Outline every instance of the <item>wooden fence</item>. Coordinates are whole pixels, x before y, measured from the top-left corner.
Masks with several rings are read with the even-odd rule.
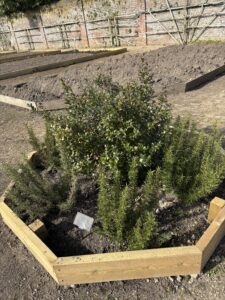
[[[138,45],[142,45],[156,43],[170,43],[187,44],[198,40],[201,38],[219,38],[224,39],[225,25],[225,5],[224,1],[212,2],[202,0],[202,3],[191,5],[172,6],[168,0],[165,0],[166,8],[152,9],[145,6],[145,10],[131,15],[114,16],[109,18],[105,18],[92,20],[85,20],[66,22],[55,24],[45,24],[41,21],[40,26],[34,27],[15,29],[11,23],[8,24],[8,30],[4,29],[0,30],[0,47],[5,50],[15,48],[16,50],[25,49],[53,48],[88,47],[103,46],[107,47],[111,46]]]

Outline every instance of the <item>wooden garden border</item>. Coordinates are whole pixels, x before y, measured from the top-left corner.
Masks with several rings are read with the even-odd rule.
[[[64,100],[51,100],[42,102],[41,101],[39,105],[38,102],[31,101],[27,100],[23,100],[18,98],[11,97],[3,95],[0,95],[0,102],[11,105],[26,109],[28,110],[32,110],[32,106],[36,111],[50,111],[66,109],[68,107],[67,106]]]
[[[197,78],[186,83],[184,87],[185,92],[190,91],[198,87],[203,84],[204,84],[213,80],[218,76],[223,74],[224,72],[225,74],[225,65],[224,65],[220,67],[215,69],[214,70],[207,73]]]
[[[97,53],[93,55],[70,59],[65,60],[40,66],[26,68],[24,69],[6,73],[0,74],[0,80],[4,80],[21,76],[35,73],[54,69],[62,67],[66,67],[70,65],[75,64],[81,63],[97,59],[120,54],[127,52],[127,48],[121,48],[121,49],[103,52],[104,53]]]
[[[17,51],[0,52],[0,63],[10,62],[22,60],[38,56],[45,56],[54,55],[62,53],[62,54],[71,53],[78,51],[84,53],[89,53],[89,52],[93,53],[106,52],[110,52],[125,49],[120,47],[114,48],[110,47],[112,48],[77,48],[59,49],[39,50],[33,50],[21,51],[17,52]],[[13,56],[4,57],[5,55],[9,55],[12,54],[22,54],[19,56]]]
[[[3,63],[17,61],[32,58],[38,56],[45,56],[54,55],[62,53],[61,50],[50,50],[46,51],[31,51],[21,52],[21,55],[19,56],[12,56],[4,57],[4,54],[2,58],[0,54],[0,64]],[[20,54],[20,52],[14,52],[16,53],[11,53],[14,54]],[[71,51],[72,53],[72,50]],[[9,54],[10,56],[10,53]]]
[[[40,67],[31,68],[14,72],[8,73],[7,78],[1,78],[5,76],[5,74],[0,75],[0,80],[11,78],[22,75],[29,74],[30,71],[32,74],[35,68],[35,72],[47,70],[47,68],[52,69],[72,64],[75,64],[87,61],[105,57],[113,55],[121,54],[127,52],[127,48],[113,49],[105,49],[106,52],[102,53],[103,49],[85,49],[81,51],[88,52],[97,52],[93,56],[89,56],[76,59],[70,60],[65,61],[44,66]],[[49,111],[66,109],[67,106],[64,100],[51,100],[42,102],[39,105],[38,102],[20,99],[18,98],[2,95],[0,95],[0,102],[30,110],[34,108],[38,111]],[[60,52],[63,50],[48,50],[46,55],[51,52],[55,54]],[[67,49],[71,51],[70,52],[75,50]],[[1,64],[1,57],[0,62]]]
[[[202,270],[213,253],[221,240],[225,235],[225,200],[216,197],[211,201],[208,219],[211,223],[208,228],[198,242],[194,246],[167,248],[147,250],[121,252],[67,257],[57,257],[44,243],[38,236],[38,230],[43,227],[42,223],[38,221],[34,224],[27,226],[7,205],[4,201],[6,194],[4,192],[0,202],[0,213],[5,223],[14,233],[45,269],[59,285],[65,285],[89,283],[123,280],[138,279],[157,277],[199,274]],[[29,158],[34,164],[38,154],[34,152]],[[12,182],[8,188],[12,188],[13,184]]]

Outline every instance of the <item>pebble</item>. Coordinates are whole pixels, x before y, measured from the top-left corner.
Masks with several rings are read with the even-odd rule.
[[[192,276],[188,282],[190,284],[192,284],[194,282],[194,278]]]
[[[198,280],[199,274],[192,274],[190,277],[189,284],[192,284],[197,278]]]
[[[70,285],[70,288],[75,288],[75,285]]]
[[[222,259],[218,256],[216,256],[213,260],[215,261],[213,262],[219,263],[221,260]]]
[[[192,273],[191,278],[196,279],[200,278],[199,277],[199,274],[193,274]]]

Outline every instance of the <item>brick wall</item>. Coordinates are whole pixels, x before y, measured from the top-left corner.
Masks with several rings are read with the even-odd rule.
[[[84,0],[83,8],[80,1],[61,0],[50,8],[46,8],[39,12],[32,12],[15,19],[10,22],[4,19],[0,20],[0,47],[26,49],[85,47],[119,46],[134,45],[159,44],[170,44],[188,41],[199,36],[203,39],[223,39],[225,31],[225,11],[222,11],[223,3],[218,4],[219,0],[209,0],[208,3],[219,5],[202,7],[204,0],[169,0],[171,6],[177,8],[172,15],[165,0]],[[207,29],[203,30],[205,26],[209,24],[213,17],[217,12],[221,13]],[[187,2],[191,5],[196,7],[186,9]],[[197,18],[200,13],[203,17]]]

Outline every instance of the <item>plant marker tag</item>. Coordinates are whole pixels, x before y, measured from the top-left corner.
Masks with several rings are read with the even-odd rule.
[[[85,230],[89,232],[91,231],[94,221],[94,219],[86,215],[79,212],[78,212],[76,216],[75,217],[73,224],[77,226],[80,229]]]

